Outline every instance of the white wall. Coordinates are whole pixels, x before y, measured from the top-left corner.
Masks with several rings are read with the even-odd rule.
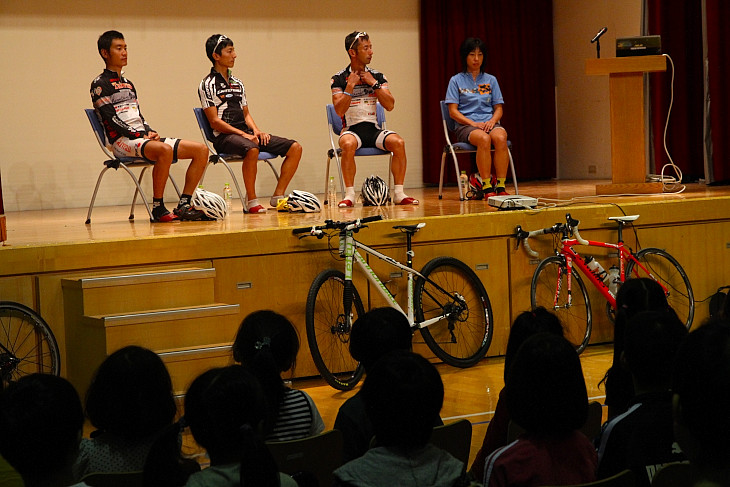
[[[386,8],[372,8],[364,14],[333,0],[301,1],[278,0],[233,2],[184,0],[104,2],[85,0],[2,0],[0,7],[0,167],[6,211],[82,207],[87,206],[103,159],[82,109],[90,107],[89,84],[104,68],[95,46],[98,35],[109,28],[123,32],[129,47],[129,62],[125,73],[136,85],[145,119],[163,135],[202,140],[191,110],[199,104],[197,85],[211,67],[204,50],[204,40],[213,33],[224,33],[235,41],[238,56],[235,74],[244,81],[252,114],[262,130],[299,140],[304,148],[303,160],[290,188],[323,193],[325,152],[329,146],[324,105],[330,102],[329,77],[348,63],[343,37],[355,29],[370,33],[375,53],[371,66],[387,74],[397,107],[388,114],[388,127],[399,132],[406,140],[409,163],[406,186],[421,186],[420,97],[418,52],[419,0],[393,0]],[[124,175],[106,173],[97,205],[129,204],[133,187]],[[385,173],[387,158],[361,158],[356,185],[372,172]],[[227,179],[222,168],[211,168],[206,178],[206,188],[220,192]],[[259,196],[270,195],[273,189],[273,177],[267,167],[259,165]],[[173,175],[182,183],[186,163],[173,168]],[[169,184],[165,198],[175,200],[174,191]],[[240,178],[240,164],[235,168]]]
[[[615,57],[615,38],[641,34],[641,0],[553,0],[558,136],[558,179],[606,179],[611,177],[611,151],[608,76],[586,76],[585,71],[585,59],[596,57],[596,45],[589,42],[602,27],[608,27],[608,31],[601,38],[601,57]],[[595,173],[588,172],[590,166],[595,166]]]

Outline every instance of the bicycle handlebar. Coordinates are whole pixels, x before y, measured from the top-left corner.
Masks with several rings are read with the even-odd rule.
[[[572,234],[581,245],[589,245],[589,242],[581,237],[578,230],[579,220],[573,219],[568,212],[566,215],[566,223],[557,223],[550,227],[532,231],[524,231],[520,225],[516,227],[515,236],[518,240],[518,246],[521,239],[524,248],[528,255],[536,258],[539,257],[539,253],[531,249],[528,242],[528,238],[546,234],[561,234],[566,238]]]
[[[330,229],[344,230],[350,227],[353,229],[361,228],[367,223],[382,220],[384,216],[380,215],[375,215],[354,220],[344,221],[325,220],[324,225],[292,229],[292,233],[295,235],[302,234],[308,234],[312,236],[321,236],[323,231]]]

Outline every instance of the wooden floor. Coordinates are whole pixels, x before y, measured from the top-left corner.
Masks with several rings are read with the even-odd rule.
[[[459,201],[457,187],[445,187],[443,199],[438,199],[438,187],[409,190],[409,194],[421,200],[420,206],[407,207],[393,206],[363,208],[360,204],[348,209],[326,209],[322,213],[302,214],[279,213],[275,211],[257,215],[244,215],[239,200],[234,200],[232,214],[223,222],[184,222],[168,224],[150,224],[147,214],[142,205],[137,205],[134,222],[128,220],[129,206],[98,207],[93,210],[91,225],[84,225],[88,208],[62,209],[49,209],[6,213],[8,238],[4,246],[32,246],[136,238],[147,238],[218,233],[304,226],[320,223],[326,219],[343,220],[378,214],[391,219],[473,214],[497,211],[484,201]],[[682,193],[671,192],[655,195],[645,195],[598,197],[595,193],[595,186],[609,181],[572,180],[568,181],[550,181],[528,182],[519,184],[520,194],[538,198],[540,208],[581,204],[618,204],[622,202],[678,200],[730,196],[730,186],[710,187],[703,184],[688,184]]]

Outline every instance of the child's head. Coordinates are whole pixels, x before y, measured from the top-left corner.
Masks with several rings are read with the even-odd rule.
[[[259,383],[253,374],[240,365],[233,365],[228,367],[211,369],[195,379],[189,388],[185,397],[185,422],[189,426],[195,441],[207,451],[213,465],[239,462],[247,455],[257,451],[262,445],[262,425],[265,414],[266,404]]]
[[[110,432],[131,439],[139,439],[157,433],[174,421],[176,407],[169,373],[159,356],[150,350],[137,346],[129,346],[118,350],[107,357],[97,370],[86,394],[86,412],[93,426],[103,432]]]
[[[671,385],[672,369],[676,353],[680,345],[688,333],[686,328],[673,310],[669,309],[664,311],[647,311],[636,314],[629,320],[625,335],[624,358],[627,367],[633,376],[636,382],[641,388],[664,389],[668,390]]]
[[[619,289],[616,296],[616,320],[628,320],[634,315],[642,311],[655,310],[665,310],[669,308],[666,296],[661,286],[655,280],[648,278],[635,278],[626,280]]]
[[[394,350],[401,350],[410,351],[412,347],[412,332],[407,317],[401,312],[391,307],[373,308],[357,319],[353,325],[350,337],[349,349],[353,358],[361,363],[367,372],[379,358]]]
[[[567,340],[560,336],[548,333],[539,333],[527,339],[520,348],[508,372],[505,390],[506,403],[512,419],[528,433],[541,436],[550,436],[566,434],[581,427],[586,422],[588,405],[587,392],[579,358],[575,350]]]
[[[234,360],[240,363],[245,363],[256,359],[261,353],[265,353],[272,358],[279,373],[292,369],[295,365],[297,354],[299,350],[299,338],[293,325],[287,318],[271,310],[261,310],[249,314],[241,323],[232,347]]]
[[[713,319],[687,335],[675,358],[672,389],[674,393],[675,436],[681,447],[692,463],[704,469],[727,468],[730,455],[730,445],[727,440],[730,435],[730,363],[730,322],[725,319]]]
[[[505,366],[504,375],[506,380],[507,372],[513,361],[520,347],[526,339],[535,334],[543,332],[550,333],[563,337],[563,330],[561,322],[557,316],[543,307],[539,307],[531,311],[526,311],[517,316],[512,325],[509,335],[505,353]]]
[[[443,403],[444,390],[442,380],[434,365],[419,355],[408,351],[396,350],[386,355],[376,362],[368,372],[361,393],[379,446],[391,446],[409,449],[425,445],[430,438],[433,426],[437,419]]]
[[[41,478],[50,478],[65,471],[69,471],[76,458],[84,419],[81,403],[77,392],[67,380],[56,376],[40,374],[34,374],[22,377],[0,394],[0,453],[26,481],[33,478],[38,484]]]

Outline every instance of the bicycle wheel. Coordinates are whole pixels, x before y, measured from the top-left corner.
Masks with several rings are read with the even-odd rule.
[[[533,308],[542,307],[555,313],[560,319],[563,326],[565,338],[572,343],[578,353],[582,352],[588,344],[592,329],[592,314],[590,302],[586,288],[578,272],[574,270],[571,275],[571,288],[568,288],[566,263],[563,257],[555,255],[542,260],[539,264],[533,275],[531,286],[531,304]]]
[[[0,371],[3,383],[14,381],[23,376],[35,373],[40,373],[56,375],[60,375],[60,356],[57,343],[51,329],[41,317],[33,310],[21,304],[7,301],[0,301]]]
[[[667,301],[688,329],[692,326],[695,304],[690,282],[684,270],[675,258],[665,251],[657,248],[646,248],[636,253],[635,258],[648,270],[648,274],[631,260],[627,264],[625,271],[627,278],[646,277],[654,279],[667,289]]]
[[[491,305],[486,291],[478,276],[464,263],[452,257],[437,257],[426,264],[421,272],[426,279],[417,279],[415,289],[414,304],[416,320],[420,322],[446,314],[446,318],[420,330],[426,344],[437,357],[450,365],[463,368],[473,366],[484,357],[491,343],[493,328],[493,321]]]
[[[306,310],[306,326],[308,343],[313,360],[318,370],[327,383],[338,390],[350,390],[358,383],[363,373],[362,366],[350,356],[349,343],[351,324],[364,313],[364,306],[353,284],[353,297],[350,321],[346,320],[343,301],[345,286],[344,274],[339,270],[329,269],[319,274],[312,283],[308,294]]]

